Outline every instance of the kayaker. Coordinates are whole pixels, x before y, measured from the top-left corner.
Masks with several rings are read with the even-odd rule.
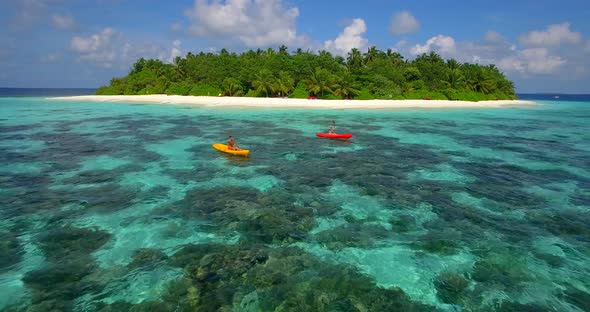
[[[237,150],[240,149],[236,147],[234,139],[230,134],[227,141],[228,149],[231,150]]]
[[[335,121],[332,121],[332,125],[329,126],[328,133],[333,134],[335,134],[335,130],[336,124],[335,126]]]

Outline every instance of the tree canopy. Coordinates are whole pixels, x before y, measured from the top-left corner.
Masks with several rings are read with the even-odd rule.
[[[112,79],[109,85],[100,87],[95,94],[104,95],[167,94],[174,95],[215,95],[262,97],[286,97],[305,98],[311,96],[327,99],[354,98],[359,99],[441,99],[477,101],[486,100],[515,99],[514,86],[496,66],[462,63],[453,59],[445,60],[434,52],[423,54],[412,60],[404,59],[402,55],[391,50],[384,52],[373,46],[364,53],[354,48],[344,58],[323,50],[316,53],[299,49],[289,54],[287,46],[282,46],[276,51],[270,48],[266,50],[250,50],[240,54],[231,53],[224,49],[217,53],[189,53],[184,57],[176,57],[172,63],[165,63],[159,60],[139,58],[125,77]]]

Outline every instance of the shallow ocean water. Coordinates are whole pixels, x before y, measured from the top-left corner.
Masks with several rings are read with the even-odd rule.
[[[235,109],[219,109],[137,104],[58,102],[36,98],[0,98],[0,309],[11,311],[39,310],[82,311],[215,311],[219,309],[242,311],[374,311],[392,310],[457,311],[590,311],[590,102],[544,102],[540,107],[517,109],[366,111]],[[240,146],[252,150],[249,158],[220,154],[210,144],[224,141],[230,132]],[[324,130],[332,119],[337,122],[337,132],[354,132],[350,141],[318,139],[314,133]]]

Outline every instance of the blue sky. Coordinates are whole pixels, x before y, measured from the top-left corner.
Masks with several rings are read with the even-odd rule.
[[[0,87],[96,87],[106,84],[113,76],[123,76],[138,57],[157,58],[167,61],[191,51],[217,51],[223,48],[238,52],[250,49],[274,47],[284,44],[292,50],[299,48],[315,51],[323,49],[343,56],[352,46],[364,50],[373,45],[382,50],[393,48],[410,60],[420,53],[434,51],[448,58],[452,57],[464,62],[494,63],[516,84],[517,92],[545,92],[590,93],[590,1],[575,0],[553,1],[544,0],[482,1],[437,0],[421,1],[366,0],[362,1],[274,0],[177,0],[173,1],[135,0],[0,0]]]

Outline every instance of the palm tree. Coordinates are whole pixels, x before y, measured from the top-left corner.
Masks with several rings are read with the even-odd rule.
[[[449,69],[451,70],[455,69],[459,69],[461,66],[461,65],[457,60],[453,59],[449,59],[446,64]]]
[[[428,54],[423,54],[424,59],[430,64],[432,65],[437,64],[444,64],[444,61],[440,55],[433,51],[432,51]]]
[[[454,59],[449,59],[446,64],[448,68],[444,81],[448,84],[448,86],[454,89],[459,89],[464,82],[465,78],[460,68],[461,64]]]
[[[362,57],[360,51],[356,48],[352,48],[350,52],[347,55],[347,64],[349,68],[354,70],[362,67]]]
[[[368,50],[367,53],[364,54],[364,63],[367,64],[373,61],[374,61],[378,54],[378,51],[376,47],[375,46],[371,46]]]
[[[491,93],[495,87],[495,83],[488,71],[480,67],[473,67],[466,81],[467,88],[470,90],[487,94]]]
[[[282,44],[279,48],[279,54],[281,55],[285,55],[285,56],[289,54],[288,51],[288,50],[287,46],[283,45]]]
[[[174,70],[176,74],[180,79],[180,80],[184,80],[186,78],[186,74],[185,65],[186,64],[185,60],[180,57],[181,56],[176,56],[173,60],[173,62]]]
[[[307,90],[310,94],[315,95],[321,94],[322,97],[325,91],[332,92],[330,85],[330,73],[325,69],[317,67],[314,72],[312,72],[308,78],[303,81],[306,86]]]
[[[274,87],[273,83],[275,79],[271,71],[267,69],[262,69],[259,73],[255,75],[255,80],[252,81],[252,86],[254,87],[256,92],[260,94],[260,93],[264,92],[267,98],[269,95],[269,91],[272,95],[273,90],[274,91],[273,87]]]
[[[226,95],[232,96],[239,95],[243,92],[242,84],[241,83],[238,79],[229,77],[224,79],[223,84],[223,88],[225,96]]]
[[[350,71],[347,70],[337,77],[331,87],[334,95],[345,97],[343,98],[353,97],[359,94],[360,92],[352,74]]]
[[[280,97],[281,96],[287,96],[294,88],[294,81],[292,77],[287,72],[283,71],[282,70],[279,74],[278,78],[275,79],[274,90],[279,92]]]
[[[395,52],[391,49],[388,49],[386,54],[387,56],[392,62],[395,66],[398,66],[404,63],[404,58],[399,52]]]
[[[330,52],[325,50],[320,50],[318,56],[321,58],[330,58],[331,60],[332,56]]]
[[[221,56],[225,56],[224,57],[229,55],[229,52],[226,50],[228,49],[222,48],[220,51],[219,55]]]

